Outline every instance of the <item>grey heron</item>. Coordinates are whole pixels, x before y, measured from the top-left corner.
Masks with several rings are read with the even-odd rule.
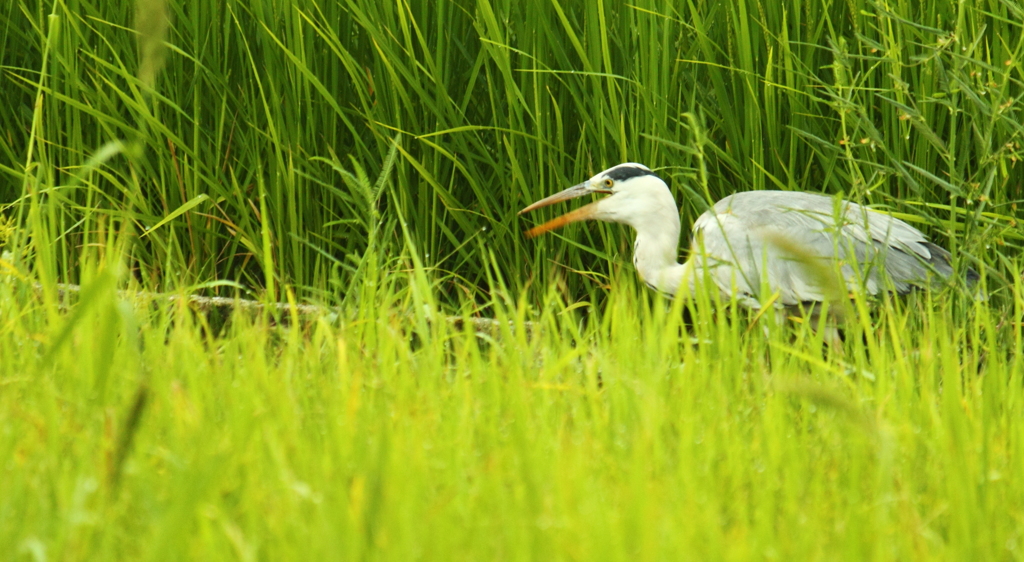
[[[670,296],[682,290],[692,294],[698,281],[710,279],[727,299],[734,295],[742,306],[760,310],[763,283],[772,293],[771,303],[777,310],[811,306],[834,297],[837,282],[820,274],[821,265],[839,273],[847,291],[863,291],[871,295],[887,292],[905,293],[913,289],[940,284],[953,274],[950,252],[928,240],[922,232],[896,217],[823,194],[781,191],[755,191],[735,193],[718,201],[694,223],[689,258],[681,265],[676,259],[681,228],[678,209],[667,184],[646,166],[635,163],[624,163],[600,172],[584,182],[529,205],[518,214],[589,194],[610,195],[527,231],[530,238],[576,221],[595,220],[628,224],[636,231],[633,265],[646,286]],[[968,281],[977,280],[977,273],[968,270]]]

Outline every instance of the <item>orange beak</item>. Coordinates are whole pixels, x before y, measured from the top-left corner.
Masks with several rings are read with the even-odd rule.
[[[534,238],[546,232],[557,229],[568,224],[589,219],[595,214],[597,202],[594,202],[544,223],[525,232],[527,238]],[[536,202],[519,211],[519,215],[556,203],[594,193],[613,193],[609,190],[596,190],[584,183],[574,186]]]

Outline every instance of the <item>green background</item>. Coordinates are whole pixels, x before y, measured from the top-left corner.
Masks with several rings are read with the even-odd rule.
[[[628,264],[629,234],[623,227],[576,226],[565,235],[528,242],[519,233],[548,215],[516,218],[522,207],[623,160],[652,166],[672,187],[686,225],[720,196],[744,189],[787,189],[831,193],[922,218],[917,224],[942,243],[1007,275],[999,255],[1018,255],[1020,244],[1016,205],[1022,198],[1022,8],[1009,0],[958,2],[557,2],[374,2],[348,1],[170,2],[165,56],[150,95],[141,76],[140,42],[159,39],[159,19],[137,34],[132,3],[17,0],[0,9],[3,106],[0,111],[0,201],[22,201],[35,192],[57,244],[54,257],[61,279],[75,280],[80,266],[75,251],[102,230],[128,234],[134,276],[147,286],[165,288],[214,279],[238,281],[252,290],[294,285],[306,299],[327,300],[350,292],[368,247],[378,244],[391,261],[414,247],[447,303],[489,287],[487,264],[494,260],[505,283],[519,291],[532,279],[542,286],[564,278],[569,299],[581,295],[593,283],[569,271],[592,271],[600,277]],[[83,170],[93,153],[117,139],[133,148]],[[159,3],[142,2],[141,13],[158,13]],[[401,270],[405,262],[387,261],[385,270]],[[391,145],[398,144],[392,167],[386,166]],[[379,191],[362,189],[382,178]]]

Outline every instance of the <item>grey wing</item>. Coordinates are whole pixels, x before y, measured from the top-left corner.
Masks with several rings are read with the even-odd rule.
[[[869,210],[856,204],[821,195],[795,192],[763,191],[741,193],[725,198],[698,219],[694,226],[693,252],[701,273],[705,274],[727,295],[735,294],[745,305],[758,308],[762,285],[779,294],[777,306],[790,306],[808,302],[821,302],[841,291],[864,291],[872,295],[884,291],[904,292],[928,284],[933,276],[946,277],[952,273],[949,253],[928,241],[920,231],[889,215]],[[833,274],[840,273],[842,287]]]

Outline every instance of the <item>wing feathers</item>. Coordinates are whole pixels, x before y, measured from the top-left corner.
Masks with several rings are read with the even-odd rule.
[[[772,292],[780,292],[778,306],[790,306],[811,301],[822,301],[839,292],[865,290],[869,295],[885,291],[906,292],[952,274],[949,252],[930,242],[919,230],[892,216],[823,195],[796,192],[761,191],[737,193],[720,201],[694,223],[693,256],[723,293],[752,298],[760,294],[763,281]],[[842,279],[835,278],[837,269]]]

